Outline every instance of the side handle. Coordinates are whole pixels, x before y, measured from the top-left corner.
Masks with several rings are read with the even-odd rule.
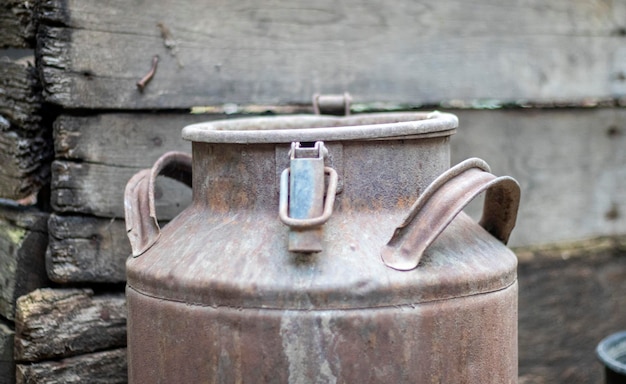
[[[423,192],[411,208],[409,213],[401,225],[397,227],[392,237],[382,250],[381,255],[384,263],[394,269],[404,271],[411,270],[417,267],[424,252],[464,208],[470,202],[482,192],[486,191],[482,215],[479,224],[495,237],[506,244],[515,225],[520,197],[520,187],[516,180],[507,176],[497,177],[490,173],[489,166],[482,160],[474,158],[463,162],[443,173]]]
[[[151,169],[144,169],[135,174],[128,182],[125,189],[124,201],[126,228],[132,251],[133,258],[139,256],[148,250],[160,238],[160,227],[157,220],[154,195],[156,178],[161,175],[180,181],[190,187],[192,186],[192,159],[190,155],[182,152],[168,152],[160,157],[155,163]]]

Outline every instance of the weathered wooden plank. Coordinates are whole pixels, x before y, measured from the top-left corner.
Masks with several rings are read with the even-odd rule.
[[[207,116],[183,114],[105,114],[89,117],[61,116],[54,123],[55,150],[59,159],[75,160],[80,162],[58,160],[52,164],[52,205],[58,212],[76,212],[93,214],[97,216],[123,218],[123,191],[127,182],[139,169],[151,167],[162,154],[174,150],[190,152],[191,144],[181,139],[180,131],[185,125],[209,119]],[[179,183],[162,178],[158,181],[157,202],[157,209],[160,219],[171,219],[191,201],[191,190]]]
[[[455,101],[471,104],[477,100],[496,100],[501,103],[559,100],[585,102],[590,98],[611,99],[626,95],[624,33],[626,26],[626,5],[622,2],[575,2],[560,0],[547,4],[542,0],[493,2],[482,0],[467,6],[454,1],[397,2],[392,6],[382,0],[364,3],[356,0],[316,2],[314,8],[306,1],[248,1],[203,3],[166,0],[143,2],[112,1],[105,6],[97,0],[48,0],[42,4],[42,23],[45,27],[40,29],[41,70],[46,100],[71,108],[189,108],[195,105],[309,103],[313,93],[352,92],[356,101],[369,102],[381,101],[416,105]],[[146,74],[155,55],[161,57],[156,74],[142,93],[134,84]]]
[[[613,246],[600,245],[599,252],[584,242],[556,249],[532,250],[533,258],[520,264],[518,269],[519,283],[519,384],[570,383],[584,383],[599,384],[604,383],[602,366],[595,357],[595,348],[601,339],[615,332],[623,330],[626,323],[626,313],[623,309],[626,303],[626,239],[622,238],[612,241]]]
[[[509,243],[515,246],[564,242],[600,236],[620,235],[626,233],[626,138],[626,109],[602,109],[569,109],[474,111],[464,110],[454,112],[459,116],[460,126],[452,140],[452,155],[454,164],[468,157],[480,157],[487,161],[496,175],[510,175],[520,182],[522,193],[517,225]]]
[[[496,174],[513,176],[521,183],[523,192],[518,224],[511,238],[511,245],[527,245],[558,242],[607,235],[626,233],[626,151],[626,110],[618,108],[586,108],[588,109],[450,110],[459,116],[460,127],[452,139],[453,163],[475,156],[487,160]],[[121,194],[126,182],[137,169],[123,168],[119,165],[149,167],[159,155],[171,149],[184,149],[177,146],[182,119],[174,114],[146,119],[144,115],[114,114],[75,120],[71,118],[57,126],[57,150],[62,156],[81,162],[76,164],[64,161],[56,162],[57,173],[53,177],[53,199],[59,211],[90,213],[111,217],[123,217]],[[159,210],[165,219],[173,217],[174,211]],[[112,127],[114,139],[105,139],[108,127]],[[177,195],[164,192],[162,197],[175,199]],[[123,140],[125,126],[128,130],[127,140]],[[90,161],[104,162],[98,165],[85,163]],[[103,142],[102,148],[98,149],[97,142]],[[108,166],[108,162],[116,164],[115,168]],[[158,127],[178,127],[170,130]]]
[[[46,286],[49,282],[46,275],[45,264],[45,254],[48,241],[47,224],[48,214],[33,208],[25,208],[1,203],[0,208],[0,315],[10,319],[14,319],[16,302],[17,298],[41,287]]]
[[[113,113],[85,117],[64,115],[60,116],[54,123],[54,133],[55,153],[57,158],[125,167],[139,167],[150,168],[158,158],[167,151],[180,151],[191,152],[190,142],[181,139],[181,131],[184,126],[216,118],[211,116],[201,115],[192,115],[184,113],[174,114],[133,114]]]
[[[50,172],[49,166],[53,156],[53,149],[51,135],[41,123],[41,95],[34,67],[29,64],[29,60],[12,61],[6,58],[0,58],[0,197],[16,200],[22,199],[35,194],[49,180]]]
[[[33,57],[26,58],[18,60],[12,60],[6,57],[0,57],[0,114],[19,128],[26,131],[36,131],[40,129],[41,115],[41,107],[42,99],[40,94],[41,90],[38,80]]]
[[[54,161],[52,165],[51,202],[53,209],[58,212],[77,212],[91,214],[98,216],[124,218],[123,201],[124,189],[127,181],[142,168],[130,167],[118,167],[99,164],[79,163],[64,161]],[[158,217],[164,220],[173,218],[191,202],[191,191],[187,186],[167,178],[158,178],[155,188],[155,202]]]
[[[34,135],[25,135],[18,130],[10,129],[4,130],[0,129],[0,198],[19,200],[35,195],[50,180],[50,166],[53,156],[52,143],[46,132],[42,131]],[[0,115],[0,126],[10,127],[10,123]]]
[[[34,13],[35,2],[24,0],[0,0],[0,48],[23,48],[34,47],[35,24]]]
[[[74,356],[86,353],[126,346],[126,311],[125,298],[123,294],[94,295],[92,289],[54,289],[47,288],[37,290],[18,299],[15,324],[15,362],[32,362]]]
[[[119,283],[126,281],[125,270],[125,261],[131,253],[130,245],[127,239],[124,219],[105,219],[87,216],[61,216],[52,214],[49,221],[49,244],[46,256],[46,267],[49,278],[58,283]]]
[[[17,364],[17,379],[16,384],[69,384],[73,383],[88,384],[127,384],[127,361],[125,348],[93,353],[62,359],[58,361],[49,361],[31,364]]]
[[[15,384],[15,363],[13,358],[14,330],[0,318],[0,384]]]

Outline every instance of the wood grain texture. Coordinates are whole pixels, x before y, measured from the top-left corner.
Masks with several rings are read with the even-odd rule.
[[[0,58],[0,197],[15,200],[22,199],[34,194],[45,184],[49,181],[50,171],[49,165],[53,156],[53,150],[51,134],[42,123],[41,111],[42,101],[35,68],[29,63],[33,60],[12,61],[6,58]]]
[[[80,163],[56,160],[52,164],[51,203],[53,208],[56,212],[75,213],[84,213],[102,217],[119,218],[124,218],[123,196],[126,184],[131,177],[141,169],[136,167],[121,167],[98,164]],[[168,178],[158,178],[155,187],[155,205],[159,219],[166,220],[173,218],[191,203],[191,189],[184,185]]]
[[[127,361],[125,348],[87,354],[63,359],[56,361],[48,361],[30,364],[18,364],[16,384],[127,384]]]
[[[151,167],[158,158],[165,153],[172,150],[190,152],[191,144],[181,139],[181,130],[185,125],[216,118],[201,115],[179,114],[135,114],[116,113],[84,117],[62,115],[54,123],[55,150],[58,160],[52,164],[52,205],[57,212],[75,212],[92,214],[97,216],[123,218],[123,192],[127,182],[138,170]],[[191,198],[191,190],[179,183],[163,178],[157,182],[157,213],[162,220],[171,219],[189,203]]]
[[[52,144],[47,134],[43,132],[33,135],[25,135],[19,130],[9,128],[3,132],[0,128],[0,198],[16,200],[24,199],[36,194],[50,180],[50,164],[53,157]],[[3,119],[0,115],[0,126],[2,126]],[[10,126],[6,120],[6,126]]]
[[[58,117],[54,123],[54,133],[55,153],[57,158],[84,162],[123,167],[139,167],[148,168],[152,166],[157,159],[167,151],[178,151],[191,152],[191,144],[181,138],[181,131],[184,126],[217,118],[213,116],[180,113],[176,114],[172,113],[153,114],[141,113],[137,114],[111,113],[84,117],[65,115]]]
[[[47,288],[34,291],[18,299],[15,324],[15,362],[34,362],[73,356],[126,346],[126,311],[125,298],[123,294],[94,295],[91,289],[54,289]]]
[[[126,259],[131,253],[130,245],[126,236],[126,229],[123,219],[106,219],[87,216],[63,216],[52,214],[49,221],[49,243],[46,255],[46,269],[51,280],[60,283],[118,283],[126,281],[125,268]]]
[[[582,103],[590,98],[611,99],[626,95],[625,65],[624,31],[626,27],[626,5],[622,2],[523,1],[477,1],[468,6],[455,1],[397,2],[392,6],[381,0],[364,3],[354,0],[310,2],[300,1],[251,1],[195,3],[167,0],[140,2],[111,1],[105,6],[96,0],[47,0],[41,6],[40,53],[45,99],[69,108],[111,108],[134,109],[159,108],[188,108],[199,105],[244,104],[309,104],[313,93],[340,93],[348,90],[360,102],[396,102],[414,106],[459,100],[471,104],[478,100],[496,100],[501,103],[562,100]],[[147,73],[154,55],[161,56],[156,75],[142,93],[134,84]]]
[[[0,0],[0,48],[25,48],[34,47],[35,23],[34,14],[35,2],[26,0]]]
[[[49,284],[45,268],[45,254],[48,242],[47,224],[48,214],[37,210],[4,204],[0,204],[0,315],[10,320],[14,319],[17,298],[43,286]]]
[[[473,111],[464,110],[455,111],[459,118],[459,128],[451,140],[453,164],[472,156],[482,158],[491,166],[493,174],[513,176],[520,183],[522,192],[517,224],[512,234],[509,244],[514,246],[533,245],[566,242],[600,236],[620,235],[626,233],[626,137],[626,109],[565,109]],[[479,205],[473,207],[472,217],[480,217]]]
[[[5,57],[0,57],[0,115],[24,131],[36,131],[40,129],[40,125],[41,119],[40,112],[42,100],[40,94],[41,90],[38,80],[38,75],[34,66],[34,57],[17,60],[12,60]]]
[[[511,237],[511,244],[515,246],[552,243],[606,235],[626,234],[626,139],[626,110],[614,108],[582,108],[584,109],[449,110],[459,116],[460,127],[451,140],[453,164],[472,156],[487,160],[495,174],[514,176],[522,185],[522,199],[517,226]],[[121,194],[127,180],[136,170],[127,167],[149,167],[159,155],[171,149],[185,149],[178,130],[183,119],[175,114],[159,116],[151,120],[141,115],[125,114],[112,114],[85,118],[64,117],[57,126],[57,152],[69,159],[55,162],[53,180],[53,199],[59,211],[89,213],[107,217],[123,217]],[[187,202],[175,204],[177,194],[164,191],[163,198],[171,198],[171,209],[156,209],[168,220]],[[132,133],[124,136],[125,129]]]
[[[1,319],[0,320],[0,384],[15,384],[15,363],[13,357],[14,331],[11,326],[10,326]]]

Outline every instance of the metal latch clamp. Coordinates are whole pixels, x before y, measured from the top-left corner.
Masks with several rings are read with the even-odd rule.
[[[323,142],[317,141],[312,148],[303,146],[298,142],[293,142],[290,154],[290,167],[282,172],[280,182],[279,217],[283,223],[290,227],[289,236],[289,250],[295,252],[313,253],[322,251],[322,232],[321,227],[332,215],[338,180],[337,172],[333,169],[324,165],[324,158],[328,155]],[[328,187],[324,192],[325,175],[329,176]]]

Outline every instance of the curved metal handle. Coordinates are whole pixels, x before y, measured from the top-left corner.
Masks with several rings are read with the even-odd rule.
[[[490,173],[489,166],[482,160],[474,158],[465,161],[450,169],[437,178],[422,194],[412,206],[408,215],[402,224],[396,228],[395,233],[381,252],[384,263],[391,268],[404,271],[416,268],[425,250],[445,229],[456,216],[481,192],[486,191],[482,216],[478,223],[499,240],[506,244],[515,225],[520,196],[519,184],[511,176],[497,177]]]
[[[144,169],[135,174],[128,182],[125,189],[124,201],[126,228],[132,251],[134,257],[139,256],[148,250],[160,238],[160,227],[157,220],[154,195],[156,178],[161,175],[166,176],[181,182],[190,187],[192,186],[192,159],[190,155],[182,152],[168,152],[160,157],[155,163],[151,169]]]

